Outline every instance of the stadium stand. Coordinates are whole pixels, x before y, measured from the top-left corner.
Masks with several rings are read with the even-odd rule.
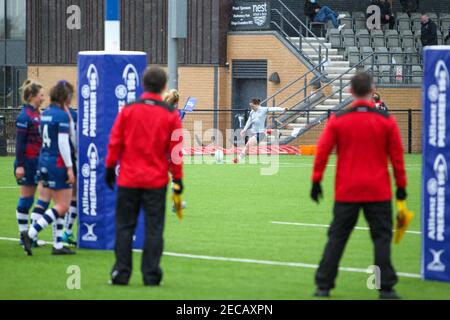
[[[370,41],[371,43],[369,31],[365,29],[361,29],[356,32],[356,37],[358,45],[359,46],[361,47],[366,46],[371,46]]]
[[[371,72],[377,85],[392,87],[403,86],[419,87],[423,80],[421,29],[421,13],[412,11],[411,16],[401,11],[398,1],[394,1],[393,10],[396,21],[393,30],[389,30],[388,23],[379,30],[368,30],[366,23],[367,18],[365,12],[371,1],[319,0],[320,5],[328,5],[339,14],[344,14],[345,18],[339,22],[346,25],[340,32],[329,23],[320,25],[320,30],[316,29],[312,30],[317,37],[308,33],[303,37],[303,48],[298,37],[287,37],[290,42],[304,54],[316,63],[327,61],[323,68],[323,85],[320,92],[324,93],[326,88],[331,94],[323,97],[321,101],[310,105],[311,110],[305,113],[297,113],[292,117],[283,120],[279,128],[282,135],[281,142],[286,143],[293,140],[292,129],[300,131],[300,135],[327,117],[329,110],[337,110],[349,103],[346,91],[350,79],[357,71],[362,70]],[[431,0],[422,3],[420,11],[425,10],[438,27],[438,44],[443,44],[443,40],[448,33],[448,25],[450,25],[450,0],[437,1]],[[282,2],[298,15],[298,19],[306,21],[302,11],[303,1],[282,0]],[[322,48],[322,57],[317,54],[317,48]],[[327,58],[323,58],[325,50]],[[312,28],[312,24],[306,24]]]

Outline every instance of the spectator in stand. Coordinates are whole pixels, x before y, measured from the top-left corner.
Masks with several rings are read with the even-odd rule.
[[[381,12],[381,21],[382,25],[389,24],[389,29],[394,29],[395,23],[395,18],[393,15],[391,5],[389,1],[385,0],[373,0],[371,4],[371,5],[375,5],[379,7]]]
[[[376,92],[374,92],[372,96],[375,104],[375,108],[378,110],[388,112],[388,109],[386,105],[382,100],[380,94]]]
[[[437,26],[430,18],[426,13],[422,13],[421,20],[422,25],[421,30],[421,39],[423,47],[429,46],[438,45],[437,30]]]
[[[448,28],[448,34],[445,38],[444,41],[444,45],[450,45],[450,25]]]
[[[411,18],[411,13],[413,12],[417,12],[417,11],[419,8],[419,0],[400,0],[400,4],[402,5],[403,11],[405,11]]]
[[[340,31],[344,28],[345,24],[339,25],[338,20],[339,20],[345,17],[344,13],[339,15],[327,6],[323,6],[323,7],[318,4],[316,0],[306,0],[304,8],[305,15],[309,17],[311,22],[325,22],[332,21],[334,27]]]

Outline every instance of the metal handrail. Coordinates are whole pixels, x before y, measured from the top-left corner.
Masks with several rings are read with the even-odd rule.
[[[300,53],[307,61],[313,68],[315,64],[313,60],[307,55],[302,52],[301,48],[301,44],[300,43],[300,48],[298,48],[289,40],[288,41],[292,46],[292,47]],[[283,29],[283,27],[279,26],[276,22],[272,21],[271,20],[271,24],[277,27],[278,31],[284,36],[287,38],[289,38],[289,36]],[[319,56],[319,63],[321,60],[321,56]]]
[[[343,86],[342,84],[342,80],[344,76],[354,69],[355,69],[362,65],[368,58],[373,58],[374,54],[373,53],[363,59],[357,64],[350,68],[345,72],[341,74],[335,78],[331,80],[317,91],[312,93],[296,104],[297,105],[304,103],[310,99],[315,95],[324,91],[328,87],[334,84],[338,81],[340,85],[338,89],[322,99],[325,100],[333,96],[337,93],[340,93],[339,99],[339,103],[342,103],[343,99],[342,98],[342,89],[346,88],[350,83],[350,82]],[[283,127],[289,124],[290,119],[286,119],[287,123],[283,124]],[[277,122],[277,119],[281,116],[277,116],[272,119],[273,121]],[[373,76],[373,65],[370,69]],[[300,112],[303,110],[296,110]]]
[[[277,91],[269,97],[265,99],[265,100],[261,102],[262,105],[267,104],[271,100],[273,101],[272,105],[276,106],[275,100],[276,96],[277,96],[282,93],[286,90],[290,88],[295,84],[300,81],[300,80],[305,79],[305,85],[297,92],[293,94],[287,98],[282,102],[277,105],[280,106],[302,91],[306,92],[306,90],[311,84],[312,83],[307,84],[306,82],[307,78],[306,77],[310,74],[314,72],[316,70],[321,68],[325,63],[326,62],[321,62],[321,63],[298,78],[292,81],[282,88]]]
[[[303,47],[303,40],[307,43],[309,48],[313,49],[319,57],[319,62],[321,62],[323,54],[322,53],[322,47],[326,48],[325,49],[325,60],[328,60],[329,52],[329,48],[320,40],[315,36],[314,37],[319,45],[318,49],[315,48],[309,40],[306,40],[301,31],[302,29],[297,30],[293,24],[277,9],[271,9],[271,11],[278,13],[280,17],[281,21],[281,26],[276,23],[272,19],[271,24],[277,27],[285,37],[289,39],[289,41],[293,46],[296,49],[305,56],[306,56],[311,64],[314,65],[313,60],[306,55],[304,55],[302,51]],[[299,39],[299,46],[298,48],[294,45],[290,39],[291,38],[288,33],[286,33],[284,29],[284,25],[283,21],[285,21],[289,27],[291,27],[294,32],[298,35]]]
[[[373,73],[375,72],[375,67],[385,66],[389,66],[389,75],[388,75],[390,79],[389,83],[396,83],[392,81],[391,82],[391,78],[396,77],[396,76],[392,70],[396,67],[401,67],[406,70],[406,74],[402,74],[403,79],[408,79],[412,80],[415,75],[412,74],[412,66],[417,65],[413,63],[394,63],[396,64],[390,63],[375,63],[375,56],[383,55],[388,56],[388,60],[391,61],[398,55],[404,55],[405,57],[410,56],[417,56],[417,53],[407,53],[385,52],[377,52],[375,51],[365,58],[372,57],[371,66],[372,71],[372,75],[375,76]],[[379,78],[385,76],[380,73],[380,71],[378,68],[378,79],[377,83],[379,83]],[[408,75],[408,69],[411,69]],[[402,83],[406,82],[402,79]]]
[[[271,20],[271,24],[275,25],[287,38],[290,38],[288,34],[284,30],[284,21],[298,34],[299,38],[299,52],[302,52],[303,40],[318,54],[319,59],[319,63],[322,62],[322,50],[325,49],[325,60],[328,60],[329,53],[328,52],[329,48],[325,44],[325,42],[319,39],[299,18],[280,0],[277,1],[281,6],[281,12],[275,8],[271,9],[271,12],[279,13],[277,14],[280,16],[281,22],[280,20],[281,26],[275,22]],[[294,26],[291,23],[284,15],[284,11],[286,11],[298,22],[300,26],[299,30]],[[303,28],[306,32],[306,36],[311,35],[312,39],[313,37],[319,45],[318,49],[315,48],[310,41],[309,41],[303,36],[302,32]],[[308,57],[309,62],[314,66],[314,62]]]
[[[299,90],[295,92],[277,105],[280,106],[282,105],[296,96],[301,92],[305,93],[304,94],[304,97],[306,97],[307,91],[307,89],[313,85],[313,83],[306,84],[306,80],[305,82],[305,86]],[[326,75],[322,74],[318,78],[314,79],[314,82],[321,81],[324,79],[326,79]],[[298,105],[300,103],[297,103],[294,105]],[[274,100],[274,104],[275,106],[275,102]]]
[[[281,19],[283,19],[299,36],[299,38],[305,38],[301,32],[301,31],[296,28],[283,14],[282,12],[281,12],[277,9],[272,9],[270,10],[279,14]],[[314,48],[309,42],[310,41],[304,40],[311,46],[309,47],[313,48],[316,53],[319,54],[319,50]],[[324,44],[320,40],[316,38],[318,43],[320,44]],[[300,49],[302,48],[301,43],[302,45],[302,41],[300,41]],[[280,27],[284,32],[284,27],[283,29],[281,25]],[[276,23],[275,24],[278,26]]]
[[[288,143],[298,138],[302,135],[316,126],[322,123],[326,119],[330,117],[332,112],[334,112],[338,111],[350,103],[351,103],[352,99],[353,98],[348,98],[342,102],[337,106],[335,108],[324,111],[323,115],[316,118],[312,122],[308,122],[307,127],[303,128],[297,133],[295,137],[291,136],[288,140],[290,141],[283,141],[280,143]],[[309,118],[309,112],[313,111],[307,110],[308,116]]]
[[[323,42],[319,39],[317,37],[300,19],[280,0],[277,1],[282,5],[282,7],[285,9],[292,15],[308,33],[312,35],[312,37],[320,43],[322,44],[325,42]]]
[[[312,66],[314,66],[314,62],[308,55],[304,54],[302,50],[303,48],[303,43],[302,39],[303,37],[302,33],[293,26],[290,21],[285,18],[281,12],[276,9],[271,9],[272,11],[277,12],[282,20],[281,23],[281,27],[279,24],[272,20],[270,23],[276,27],[288,40],[291,45],[300,53],[305,57]],[[298,36],[299,40],[299,44],[298,47],[294,45],[290,39],[291,38],[288,33],[284,32],[284,27],[283,20],[285,20],[289,26],[293,29]],[[309,47],[313,49],[317,54],[319,57],[319,62],[323,61],[322,60],[322,50],[320,46],[318,51],[316,48],[315,48],[309,43],[308,42]],[[327,58],[328,60],[328,55]]]

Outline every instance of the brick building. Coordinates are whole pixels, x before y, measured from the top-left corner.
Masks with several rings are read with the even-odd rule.
[[[304,49],[298,50],[288,42],[282,32],[273,26],[268,30],[235,31],[230,28],[233,0],[188,0],[188,38],[179,44],[179,86],[182,102],[190,96],[198,98],[198,109],[210,110],[189,115],[185,125],[187,129],[192,129],[194,120],[203,120],[205,128],[216,126],[223,130],[236,126],[236,117],[246,108],[249,97],[258,96],[263,100],[281,91],[276,97],[277,103],[300,92],[301,86],[294,86],[284,89],[288,84],[305,74],[305,83],[309,83],[318,73],[308,71],[313,68]],[[104,26],[104,0],[0,0],[0,21],[14,21],[16,32],[8,33],[11,22],[4,23],[7,30],[0,33],[4,40],[0,40],[0,62],[2,69],[3,84],[0,108],[15,108],[19,106],[18,86],[27,76],[43,83],[46,89],[62,78],[76,84],[76,61],[78,51],[103,50]],[[122,0],[121,36],[122,50],[147,51],[149,64],[165,67],[167,62],[167,0]],[[378,89],[387,105],[395,110],[421,109],[421,87],[418,83],[409,85],[397,84],[379,85]],[[304,23],[303,1],[291,0],[267,0],[271,6],[273,15],[285,5]],[[320,4],[326,4],[339,11],[364,11],[369,1],[323,0]],[[418,139],[412,150],[420,152],[420,114],[416,112],[413,117],[403,121],[407,113],[398,114],[405,124],[402,129],[406,134],[409,129],[405,126],[407,122],[413,123],[413,139]],[[72,15],[67,9],[74,4],[81,9],[81,29],[68,29],[66,20]],[[301,137],[288,142],[295,145],[314,143],[322,125],[318,125]],[[439,1],[429,0],[423,8],[436,12],[450,7],[450,0]],[[393,0],[394,11],[400,11],[398,1]],[[308,86],[304,91],[309,95],[312,89]],[[292,24],[299,24],[296,19],[289,19]],[[277,81],[273,81],[272,76],[277,76]],[[298,102],[305,96],[299,95]]]

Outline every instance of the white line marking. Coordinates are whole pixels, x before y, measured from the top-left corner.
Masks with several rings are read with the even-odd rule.
[[[304,163],[298,162],[292,161],[294,162],[278,162],[278,166],[279,165],[283,167],[298,167],[313,168],[313,163]],[[422,165],[405,165],[405,169],[422,169]],[[270,161],[265,161],[265,162],[262,161],[257,163],[252,163],[252,165],[265,165],[273,163]],[[223,164],[234,164],[232,160],[233,159],[228,159],[224,160]],[[239,165],[250,165],[248,157],[247,159]],[[184,165],[188,166],[197,165],[196,163],[185,163]],[[327,164],[327,167],[336,167],[336,164]],[[218,165],[215,163],[210,163],[210,165]],[[202,165],[206,163],[198,163]],[[253,158],[252,161],[256,161]]]
[[[19,240],[20,239],[12,238],[0,237],[0,240],[3,241],[7,241],[18,242]]]
[[[311,264],[296,262],[284,262],[278,261],[260,260],[250,259],[234,258],[215,256],[197,255],[191,254],[187,254],[168,252],[163,252],[164,256],[193,259],[201,260],[231,262],[263,265],[280,266],[301,268],[316,269],[319,267],[315,264]],[[367,269],[356,268],[348,267],[340,267],[339,270],[342,271],[358,273],[367,273]],[[397,272],[397,275],[402,277],[409,278],[415,278],[419,279],[422,277],[418,274],[399,272]],[[20,239],[8,238],[0,237],[0,241],[11,241],[18,242]],[[142,250],[132,250],[135,252],[142,252]]]
[[[17,186],[0,186],[0,189],[18,189],[21,187]]]
[[[308,227],[329,228],[330,226],[329,225],[321,224],[308,224],[304,223],[288,222],[271,221],[270,223],[280,225],[291,225],[307,227]],[[412,234],[421,235],[421,232],[419,231],[415,231],[407,230],[406,233]],[[358,230],[362,230],[366,231],[371,230],[367,227],[356,227],[353,229]]]

